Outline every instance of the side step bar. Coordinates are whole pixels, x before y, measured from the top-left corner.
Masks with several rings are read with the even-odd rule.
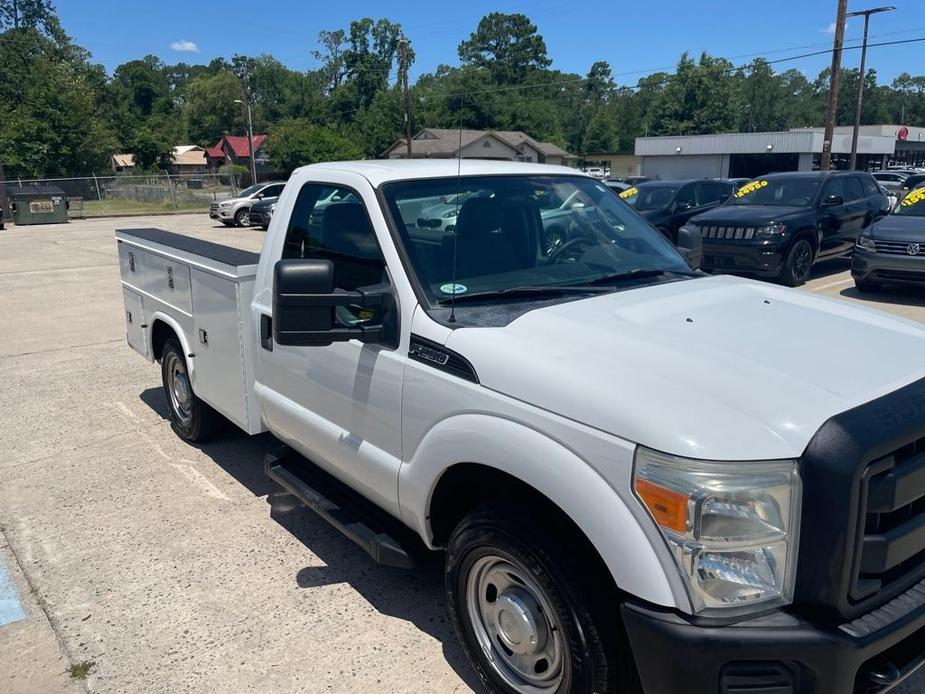
[[[380,564],[393,567],[410,569],[415,567],[416,563],[411,554],[395,536],[401,533],[398,521],[393,521],[396,528],[394,535],[385,528],[392,521],[376,508],[364,509],[364,505],[373,506],[340,482],[294,452],[284,449],[278,452],[266,454],[264,464],[266,476],[278,484],[368,553],[373,560]]]

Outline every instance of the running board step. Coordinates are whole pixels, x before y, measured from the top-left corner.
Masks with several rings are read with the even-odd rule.
[[[417,564],[410,551],[396,537],[403,534],[410,535],[410,531],[404,532],[397,520],[392,519],[354,491],[290,449],[285,448],[279,451],[266,454],[264,464],[266,476],[278,484],[368,553],[373,560],[380,564],[393,567],[411,569]]]

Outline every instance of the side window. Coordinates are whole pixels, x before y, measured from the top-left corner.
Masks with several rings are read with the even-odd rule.
[[[284,184],[278,184],[269,186],[262,191],[263,197],[278,197],[282,192],[284,188]]]
[[[822,198],[823,200],[832,196],[840,196],[846,201],[849,199],[846,193],[844,182],[845,178],[837,177],[831,179],[826,183]]]
[[[852,176],[845,179],[845,190],[847,194],[844,199],[847,201],[854,201],[859,200],[865,197],[859,177]]]
[[[351,291],[357,288],[382,283],[386,277],[384,260],[364,205],[350,189],[307,183],[299,192],[288,227],[281,258],[328,259],[334,263],[334,283],[336,288]],[[338,319],[349,324],[374,318],[373,312],[355,307],[337,311]]]
[[[863,186],[865,196],[879,195],[880,191],[876,181],[872,176],[862,176],[861,179]]]
[[[686,184],[679,190],[675,201],[680,209],[695,207],[698,205],[696,191],[696,186],[693,184]]]
[[[722,182],[714,181],[700,183],[701,192],[699,196],[699,201],[701,205],[716,203],[728,198],[732,192],[732,186]]]

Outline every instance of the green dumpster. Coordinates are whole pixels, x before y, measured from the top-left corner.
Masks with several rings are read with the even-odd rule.
[[[7,186],[7,195],[10,201],[12,221],[17,225],[27,225],[53,223],[66,223],[68,219],[68,210],[67,197],[63,190],[55,186],[47,185],[32,185],[30,186]]]

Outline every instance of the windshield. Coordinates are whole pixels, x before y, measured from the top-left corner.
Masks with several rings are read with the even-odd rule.
[[[245,198],[250,196],[256,193],[266,186],[264,184],[255,184],[243,190],[239,193],[237,197]]]
[[[600,183],[583,176],[498,176],[437,179],[395,182],[383,186],[385,199],[417,276],[432,304],[446,303],[448,297],[526,288],[577,287],[605,283],[611,276],[647,270],[690,274],[690,267],[662,236]],[[443,200],[458,199],[463,200],[457,209]],[[437,212],[442,216],[436,222],[428,216]],[[646,281],[659,281],[657,272]]]
[[[914,216],[925,217],[925,188],[916,188],[909,192],[895,209],[894,214],[906,216]]]
[[[731,198],[729,204],[734,205],[758,205],[810,207],[814,201],[821,182],[821,177],[795,177],[791,178],[757,179],[742,186]]]
[[[640,211],[646,211],[660,209],[669,204],[680,186],[664,185],[645,185],[647,186],[633,187],[618,194],[625,202]]]

